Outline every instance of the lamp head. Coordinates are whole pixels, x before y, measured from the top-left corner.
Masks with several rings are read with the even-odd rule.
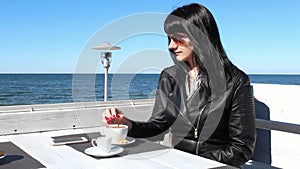
[[[112,60],[112,55],[110,51],[113,50],[117,50],[121,49],[120,47],[111,45],[109,42],[105,42],[102,44],[94,47],[91,49],[100,50],[102,51],[100,55],[101,59],[101,61],[103,65],[104,68],[109,68],[110,66],[110,64]]]
[[[107,51],[112,50],[117,50],[122,49],[120,47],[111,45],[109,42],[105,42],[102,44],[94,47],[91,49],[99,50],[103,50]]]
[[[112,57],[111,52],[101,52],[101,61],[103,65],[104,68],[109,68],[110,66],[111,60],[112,62]]]

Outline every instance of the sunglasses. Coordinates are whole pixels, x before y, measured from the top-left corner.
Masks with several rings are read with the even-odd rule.
[[[174,34],[170,34],[169,37],[169,38],[174,41],[174,43],[178,45],[183,44],[187,43],[186,42],[186,40],[188,37],[186,34],[182,33],[178,33]]]

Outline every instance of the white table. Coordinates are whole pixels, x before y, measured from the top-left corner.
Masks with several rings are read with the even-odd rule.
[[[190,169],[197,168],[197,169],[202,168],[204,169],[225,166],[224,164],[187,153],[171,148],[139,153],[137,154],[131,154],[109,158],[104,158],[96,159],[83,153],[78,151],[67,145],[59,146],[51,146],[49,143],[50,137],[54,136],[75,134],[84,133],[88,133],[97,129],[79,129],[75,130],[65,130],[48,132],[12,135],[4,136],[0,136],[0,142],[5,142],[10,141],[41,163],[46,166],[47,169],[61,169],[59,168],[68,169],[104,169],[102,168],[117,169],[125,168],[132,169],[136,168],[151,169],[186,168]]]

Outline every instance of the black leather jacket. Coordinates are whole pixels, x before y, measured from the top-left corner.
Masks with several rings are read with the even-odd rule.
[[[185,92],[184,83],[181,82],[176,65],[163,70],[161,74],[154,107],[152,115],[148,122],[134,122],[131,130],[128,136],[137,137],[151,137],[159,134],[171,128],[171,131],[175,148],[211,159],[227,164],[235,166],[239,166],[251,159],[254,149],[256,137],[255,122],[255,113],[254,100],[248,76],[240,70],[234,66],[226,73],[226,77],[224,82],[225,88],[225,92],[223,96],[218,102],[214,102],[211,97],[213,93],[209,89],[203,82],[195,93],[188,100]],[[198,128],[198,132],[194,133],[196,128]]]

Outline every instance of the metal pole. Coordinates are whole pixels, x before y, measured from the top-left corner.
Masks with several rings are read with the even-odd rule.
[[[110,66],[110,62],[109,57],[111,57],[111,53],[109,52],[106,52],[102,53],[103,62],[103,66],[105,71],[104,84],[104,101],[107,101],[108,97],[108,70]]]
[[[108,67],[106,67],[105,70],[105,75],[104,80],[105,78],[104,83],[104,101],[107,101],[108,95]]]

